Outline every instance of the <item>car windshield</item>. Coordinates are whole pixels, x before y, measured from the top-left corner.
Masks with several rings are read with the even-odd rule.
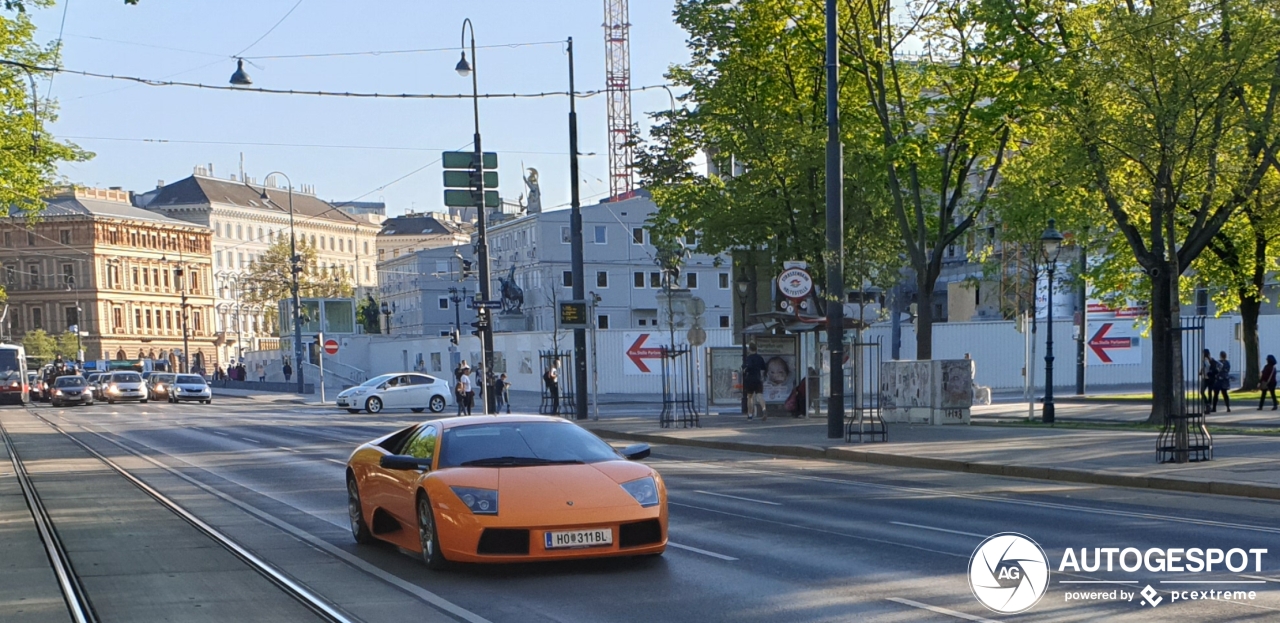
[[[156,375],[152,375],[149,380],[159,383],[173,382],[173,376],[165,374],[158,374]]]
[[[142,375],[135,373],[118,373],[113,376],[112,381],[119,383],[138,383],[142,382]]]
[[[176,382],[180,384],[191,384],[202,385],[206,383],[202,377],[195,375],[181,375],[177,377]]]
[[[66,376],[58,378],[55,384],[56,387],[79,387],[85,385],[85,380],[83,377],[75,376]]]
[[[571,423],[547,422],[511,422],[452,427],[444,431],[440,467],[472,466],[483,467],[503,467],[602,462],[620,458],[610,446],[589,432]]]
[[[385,374],[370,379],[361,384],[362,387],[375,387],[389,380],[398,376],[397,374]]]

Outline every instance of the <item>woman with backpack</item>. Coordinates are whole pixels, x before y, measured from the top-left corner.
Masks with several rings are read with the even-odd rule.
[[[1261,390],[1260,400],[1258,410],[1262,410],[1264,406],[1267,393],[1270,392],[1273,404],[1272,410],[1277,410],[1276,385],[1277,387],[1277,361],[1274,355],[1267,355],[1266,360],[1266,365],[1261,372],[1259,380],[1259,386]]]
[[[1226,411],[1230,412],[1229,392],[1231,388],[1231,379],[1230,375],[1231,365],[1228,359],[1226,351],[1220,351],[1220,357],[1216,379],[1215,387],[1213,411],[1216,411],[1218,398],[1221,397]]]
[[[1218,364],[1213,358],[1208,348],[1202,350],[1202,366],[1200,371],[1201,385],[1201,397],[1203,406],[1206,413],[1212,411],[1212,399],[1216,391]]]

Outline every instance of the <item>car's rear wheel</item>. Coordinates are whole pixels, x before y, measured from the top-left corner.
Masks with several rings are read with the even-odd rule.
[[[449,565],[440,548],[439,537],[429,499],[425,493],[420,493],[417,501],[418,527],[423,560],[427,567],[433,570],[443,570]]]
[[[382,400],[378,397],[374,396],[369,398],[366,403],[366,408],[369,413],[373,414],[380,413],[383,409],[384,406]]]
[[[442,412],[446,406],[446,399],[442,396],[436,395],[431,398],[429,405],[431,412],[436,413]]]
[[[354,541],[360,544],[372,543],[374,538],[364,518],[359,495],[358,486],[353,475],[349,474],[347,478],[348,506],[350,525]]]

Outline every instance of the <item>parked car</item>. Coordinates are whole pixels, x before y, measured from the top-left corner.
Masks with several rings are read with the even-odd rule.
[[[68,405],[92,405],[94,401],[92,390],[85,378],[78,375],[67,375],[58,377],[55,381],[51,393],[51,404],[55,407],[60,407]]]
[[[91,390],[92,393],[95,400],[104,400],[101,393],[100,381],[105,374],[96,372],[95,373],[91,373],[86,376],[86,381]]]
[[[211,390],[204,378],[200,375],[190,374],[178,374],[171,383],[168,398],[169,402],[176,403],[183,401],[197,401],[206,404],[210,404],[212,399]]]
[[[146,377],[149,397],[152,400],[168,400],[170,395],[170,389],[177,375],[171,373],[155,372]]]
[[[455,404],[453,387],[446,381],[422,373],[393,373],[379,376],[339,393],[335,404],[353,414],[363,409],[375,414],[387,409],[409,409],[418,414],[429,408],[433,413],[438,413]]]
[[[113,404],[117,401],[128,400],[135,400],[145,404],[148,400],[148,392],[141,373],[130,371],[118,371],[112,373],[106,384],[105,392],[108,403]]]

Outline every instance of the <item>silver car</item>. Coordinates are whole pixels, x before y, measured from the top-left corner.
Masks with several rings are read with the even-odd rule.
[[[203,377],[195,374],[180,374],[171,382],[168,397],[169,402],[175,403],[183,401],[197,401],[210,405],[212,397],[210,388]]]
[[[148,402],[149,394],[145,381],[140,373],[129,371],[118,371],[112,373],[106,383],[105,393],[108,403],[113,404],[118,401],[136,400],[142,403]]]

